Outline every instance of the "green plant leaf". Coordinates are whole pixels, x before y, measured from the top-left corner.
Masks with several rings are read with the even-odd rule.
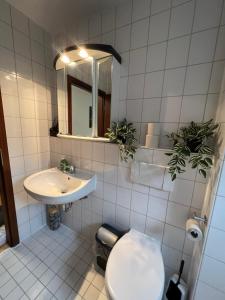
[[[204,178],[207,174],[206,171],[212,166],[213,162],[211,156],[214,152],[214,147],[210,146],[215,138],[216,131],[219,125],[214,123],[213,119],[209,120],[209,121],[201,123],[196,123],[192,121],[187,127],[181,127],[178,132],[172,133],[166,136],[173,142],[172,154],[165,154],[171,157],[171,158],[168,164],[170,166],[169,171],[171,178],[176,179],[176,174],[186,171],[180,167],[186,168],[186,160],[190,163],[192,168],[200,167],[199,172]],[[195,153],[194,155],[191,153]]]
[[[207,175],[205,170],[201,169],[199,169],[199,172],[205,179]]]

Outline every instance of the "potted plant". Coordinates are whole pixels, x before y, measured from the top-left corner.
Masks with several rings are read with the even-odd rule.
[[[56,119],[54,119],[52,125],[52,127],[50,129],[50,136],[56,137],[59,132],[58,120]]]
[[[113,143],[118,144],[119,146],[121,160],[127,162],[129,158],[133,159],[137,148],[135,144],[136,143],[135,132],[136,134],[136,129],[134,128],[132,123],[128,123],[126,119],[123,120],[118,122],[112,122],[112,124],[111,128],[108,128],[105,137],[109,138],[110,142]]]
[[[212,156],[215,151],[212,141],[215,136],[215,132],[218,127],[218,124],[215,124],[212,119],[206,122],[198,124],[192,121],[189,126],[180,128],[177,133],[171,133],[168,137],[173,141],[173,147],[171,152],[165,154],[172,157],[171,158],[168,164],[169,166],[169,172],[171,175],[172,181],[176,179],[178,173],[179,174],[185,172],[186,163],[189,162],[192,168],[198,168],[200,174],[204,177],[206,177],[208,171],[211,167],[213,163],[212,160]]]

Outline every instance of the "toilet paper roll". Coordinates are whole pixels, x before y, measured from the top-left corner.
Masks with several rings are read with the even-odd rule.
[[[155,123],[148,123],[147,135],[155,135],[156,128],[155,127]]]
[[[203,234],[198,222],[196,220],[192,219],[188,219],[186,223],[186,230],[188,239],[192,240],[193,241],[198,241],[202,240],[203,236]]]
[[[146,135],[146,141],[145,146],[148,148],[158,148],[159,142],[159,136],[153,135],[148,135],[150,134]]]

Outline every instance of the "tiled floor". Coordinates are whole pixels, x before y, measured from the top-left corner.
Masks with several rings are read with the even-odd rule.
[[[83,300],[107,300],[104,287],[104,276],[102,272],[94,267],[94,254],[91,243],[63,225],[56,231],[52,231],[45,227],[41,230],[15,248],[9,248],[0,254],[0,299],[14,300],[25,299],[57,299],[62,300],[66,299]]]

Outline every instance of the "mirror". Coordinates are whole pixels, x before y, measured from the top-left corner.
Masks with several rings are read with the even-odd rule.
[[[67,89],[67,95],[68,117],[68,133],[72,135],[83,136],[92,136],[92,73],[92,67],[91,62],[82,61],[79,65],[69,65],[66,67],[67,71],[66,73]]]
[[[93,57],[88,56],[82,59],[71,61],[76,56],[72,56],[65,58],[65,54],[56,62],[60,67],[57,71],[57,86],[58,108],[59,132],[64,135],[70,135],[80,137],[103,137],[110,126],[111,121],[115,120],[118,107],[116,104],[116,97],[118,100],[118,90],[115,88],[114,96],[115,100],[113,102],[112,91],[112,87],[115,86],[115,81],[113,84],[113,69],[114,71],[114,78],[120,74],[115,75],[115,71],[118,72],[118,64],[111,53],[106,53]],[[62,64],[62,60],[67,61],[67,63]]]

